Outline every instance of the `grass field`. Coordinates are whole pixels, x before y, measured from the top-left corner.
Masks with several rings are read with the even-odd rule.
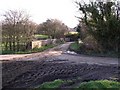
[[[37,39],[48,39],[48,35],[44,35],[36,34],[35,37]]]

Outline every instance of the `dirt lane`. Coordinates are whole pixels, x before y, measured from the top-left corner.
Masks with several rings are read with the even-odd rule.
[[[119,64],[118,59],[119,58],[115,58],[103,57],[95,57],[83,55],[74,55],[66,54],[62,54],[57,57],[55,58],[58,59],[62,59],[60,60],[64,59],[63,60],[65,59],[70,61],[71,62],[78,63],[76,64],[82,63],[93,64],[106,65],[113,65],[111,64],[115,65],[114,64],[118,65]]]
[[[71,62],[78,63],[76,64],[81,63],[96,64],[106,64],[104,65],[118,64],[118,58],[101,57],[95,57],[83,55],[73,55],[64,53],[67,51],[67,50],[69,46],[72,42],[68,42],[68,43],[63,44],[53,48],[45,51],[43,52],[30,54],[16,55],[0,55],[0,60],[8,60],[12,61],[10,60],[19,61],[34,61],[45,60],[49,60],[47,61],[51,60],[55,60],[59,59],[57,60],[62,59],[60,60],[64,59],[63,60],[65,59],[70,61]]]

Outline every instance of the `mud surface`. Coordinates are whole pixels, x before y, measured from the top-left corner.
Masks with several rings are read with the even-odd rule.
[[[63,61],[57,60],[53,61],[3,61],[2,68],[3,86],[3,90],[5,90],[7,88],[31,88],[36,87],[43,83],[43,82],[52,81],[56,79],[70,79],[81,78],[81,81],[99,80],[103,79],[114,80],[118,80],[119,68],[117,65],[105,65],[89,64],[79,64],[71,63],[66,60],[61,60]]]

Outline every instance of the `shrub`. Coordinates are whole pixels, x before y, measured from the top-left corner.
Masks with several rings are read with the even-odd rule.
[[[96,52],[101,51],[100,48],[101,47],[97,47],[100,45],[98,45],[96,40],[91,36],[90,35],[85,38],[83,40],[85,47],[86,52],[92,51],[90,52]]]

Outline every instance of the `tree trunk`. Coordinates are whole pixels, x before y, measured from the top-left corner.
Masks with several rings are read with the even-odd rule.
[[[5,42],[5,50],[8,50],[8,42]]]
[[[17,51],[14,49],[16,48],[15,43],[16,43],[15,40],[15,36],[13,36],[13,51]]]
[[[9,48],[11,52],[12,50],[12,46],[11,37],[9,37]]]
[[[17,40],[17,50],[18,52],[20,48],[19,41],[20,40]]]

